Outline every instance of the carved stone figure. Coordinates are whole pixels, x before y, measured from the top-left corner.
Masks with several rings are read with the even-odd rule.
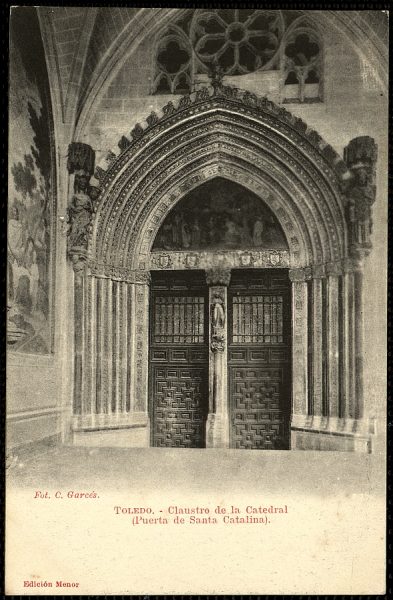
[[[350,236],[350,250],[352,254],[356,254],[360,250],[368,250],[371,246],[371,241],[370,236],[372,232],[372,206],[375,200],[376,189],[374,184],[375,178],[375,167],[377,156],[377,146],[372,138],[368,136],[362,136],[353,139],[344,151],[344,157],[353,176],[347,190],[347,199],[346,213]]]
[[[223,300],[220,296],[216,294],[212,301],[212,322],[215,329],[223,328],[225,324],[225,317],[224,304]]]
[[[69,244],[71,248],[76,247],[87,247],[88,239],[88,230],[91,220],[93,212],[93,205],[91,200],[88,195],[79,193],[74,195],[68,208],[68,217],[69,229],[68,234]]]
[[[68,236],[68,251],[74,265],[74,270],[82,271],[78,266],[81,262],[85,262],[84,256],[81,260],[80,253],[87,249],[89,229],[94,211],[93,202],[98,196],[99,190],[89,184],[90,178],[94,172],[94,168],[95,154],[91,147],[86,144],[76,143],[72,143],[69,147],[67,166],[70,174],[75,174],[74,181],[74,192],[72,196],[67,210]]]
[[[211,305],[211,322],[212,326],[211,335],[211,348],[213,352],[220,352],[224,351],[225,343],[225,315],[224,300],[219,294],[215,294],[212,300]]]
[[[222,86],[222,83],[224,75],[224,71],[222,67],[221,67],[218,62],[216,58],[212,64],[212,68],[210,74],[211,84],[214,90],[214,95],[216,95]]]
[[[372,212],[371,207],[375,200],[375,186],[371,185],[369,181],[370,177],[366,169],[361,168],[354,172],[355,178],[353,186],[350,190],[347,209],[347,213],[352,244],[358,245],[366,247],[371,247],[370,236],[372,232]]]
[[[259,247],[263,245],[263,238],[264,228],[265,230],[264,222],[261,218],[257,218],[255,221],[253,228],[253,240],[254,246]]]

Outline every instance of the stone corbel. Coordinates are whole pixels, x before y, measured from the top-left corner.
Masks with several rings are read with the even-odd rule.
[[[74,252],[69,252],[69,257],[72,263],[73,268],[75,276],[76,282],[80,282],[87,274],[88,266],[87,253],[83,249],[79,249]]]

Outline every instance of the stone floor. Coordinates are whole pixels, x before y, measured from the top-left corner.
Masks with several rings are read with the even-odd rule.
[[[253,493],[265,492],[282,494],[284,490],[303,495],[328,495],[366,493],[383,494],[385,481],[383,458],[378,455],[326,452],[245,451],[241,450],[155,449],[88,448],[63,446],[30,460],[16,461],[8,471],[8,481],[11,486],[22,487],[79,485],[126,490],[130,487],[141,489],[177,490],[208,493],[218,491],[239,490],[244,488]]]

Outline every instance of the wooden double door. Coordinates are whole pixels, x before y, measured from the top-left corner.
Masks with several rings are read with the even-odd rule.
[[[290,392],[291,388],[290,355],[291,324],[290,319],[290,288],[287,271],[282,269],[250,270],[232,270],[227,300],[228,338],[227,350],[228,366],[228,398],[231,448],[252,449],[289,449]],[[207,444],[205,437],[209,403],[208,391],[209,371],[209,296],[204,271],[166,271],[152,273],[150,308],[150,358],[149,381],[152,446],[202,448]]]

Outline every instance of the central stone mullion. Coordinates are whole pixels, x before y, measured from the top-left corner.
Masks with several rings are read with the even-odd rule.
[[[227,297],[227,290],[230,280],[231,273],[230,269],[211,269],[206,271],[206,277],[209,288],[209,411],[206,428],[206,447],[215,448],[229,448],[229,424],[227,383],[228,379],[227,356],[228,322]]]

